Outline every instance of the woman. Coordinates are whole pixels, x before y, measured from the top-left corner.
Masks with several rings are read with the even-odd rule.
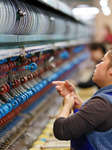
[[[55,81],[52,83],[57,85],[56,87],[59,93],[64,97],[63,102],[63,107],[56,119],[55,123],[54,124],[54,136],[60,140],[71,140],[71,149],[76,150],[111,150],[112,148],[112,95],[112,50],[110,50],[110,51],[106,53],[102,60],[102,62],[97,65],[93,75],[93,80],[101,89],[98,90],[89,100],[84,103],[83,102],[77,93],[74,86],[72,84],[67,81]],[[72,109],[74,109],[74,114],[70,115]],[[75,111],[79,109],[79,111]]]
[[[87,47],[89,48],[91,60],[96,64],[98,64],[104,56],[106,52],[106,49],[103,43],[92,43]],[[97,86],[97,84],[92,81],[92,74],[89,79],[90,80],[88,80],[85,82],[80,82],[76,85],[80,88],[87,88],[91,87],[96,86],[99,88],[99,86]]]

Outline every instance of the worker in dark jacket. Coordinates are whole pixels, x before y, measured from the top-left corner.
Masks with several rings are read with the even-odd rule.
[[[89,45],[90,55],[91,53],[91,59],[96,63],[94,64],[98,64],[101,60],[106,52],[106,50],[105,46],[101,43],[93,43]],[[87,82],[80,82],[76,85],[80,88],[86,88],[91,87],[95,85],[97,86],[96,83],[95,84],[92,80],[92,75]]]
[[[77,93],[73,84],[68,82],[69,81],[55,81],[52,83],[57,85],[56,88],[60,94],[64,97],[63,102],[63,107],[56,119],[54,123],[54,136],[60,140],[71,140],[71,149],[76,150],[111,150],[112,148],[112,95],[112,50],[105,54],[105,55],[100,63],[96,65],[96,68],[93,75],[93,80],[100,88],[89,100],[83,103],[82,99],[81,99]],[[74,113],[70,115],[72,109],[74,109]]]

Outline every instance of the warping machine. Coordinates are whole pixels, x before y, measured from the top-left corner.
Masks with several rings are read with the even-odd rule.
[[[51,82],[54,80],[63,80],[67,78],[72,74],[76,72],[77,68],[80,63],[85,61],[89,56],[86,50],[86,44],[92,40],[92,34],[93,30],[91,26],[83,23],[76,20],[72,13],[72,10],[66,5],[60,1],[54,0],[31,0],[0,0],[0,150],[5,150],[14,148],[14,144],[20,137],[24,137],[24,144],[20,147],[15,146],[15,149],[24,150],[28,148],[35,139],[34,135],[32,136],[28,134],[31,126],[36,122],[40,123],[37,131],[35,128],[35,134],[38,135],[41,133],[41,129],[44,125],[44,123],[37,121],[40,117],[42,115],[41,110],[45,116],[40,120],[47,122],[46,113],[54,115],[56,110],[59,106],[59,103],[53,101],[53,96],[52,96],[54,88]],[[52,105],[56,107],[52,109]],[[25,138],[28,140],[25,143]]]

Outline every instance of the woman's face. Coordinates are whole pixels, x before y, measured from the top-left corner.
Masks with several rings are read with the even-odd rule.
[[[96,65],[96,68],[93,75],[93,78],[92,78],[94,82],[100,86],[101,87],[105,85],[106,83],[106,79],[108,79],[109,74],[108,70],[109,72],[109,68],[110,60],[108,56],[108,53],[106,53],[102,60],[102,62]]]

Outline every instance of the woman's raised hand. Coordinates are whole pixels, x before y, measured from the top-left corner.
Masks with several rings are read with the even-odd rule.
[[[63,81],[54,81],[51,83],[57,85],[56,88],[60,95],[62,95],[64,97],[68,94],[72,92],[74,92],[76,94],[75,86],[67,80]]]
[[[71,93],[72,91],[76,97],[76,93],[75,86],[67,80],[63,81],[54,81],[51,83],[57,85],[56,88],[59,94],[64,97]],[[75,104],[78,105],[79,103],[79,102],[75,100]]]

